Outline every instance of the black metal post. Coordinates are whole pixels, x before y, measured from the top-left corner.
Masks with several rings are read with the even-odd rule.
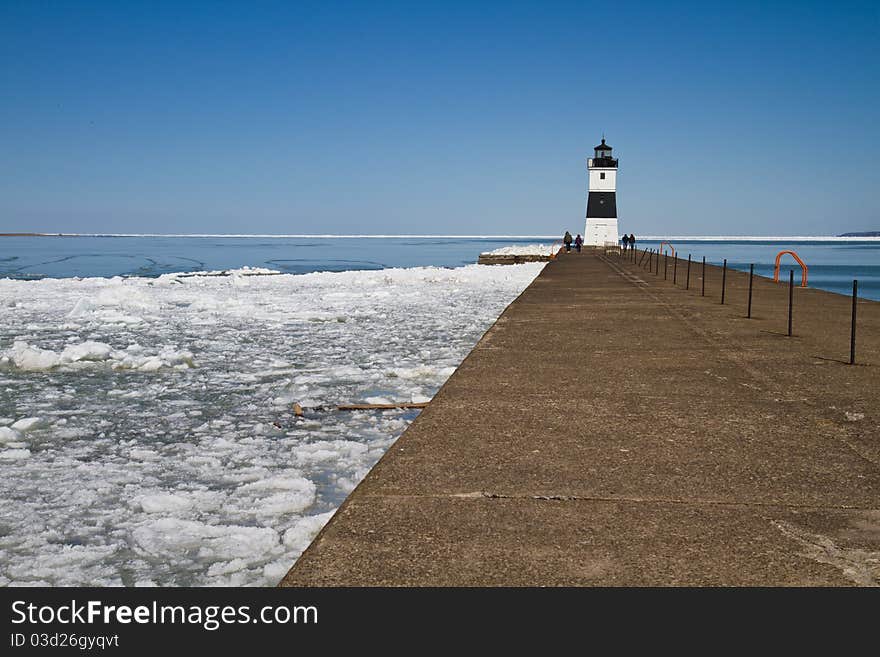
[[[664,280],[667,280],[668,260],[668,253],[664,253]]]
[[[722,306],[725,302],[726,280],[727,258],[723,262],[722,279],[721,302]]]
[[[748,303],[747,318],[751,318],[752,297],[753,289],[753,278],[754,264],[750,264],[749,288],[748,299]]]
[[[703,256],[702,259],[702,285],[701,296],[705,296],[705,283],[706,279],[705,266],[705,256]]]
[[[852,306],[851,341],[850,358],[850,365],[855,364],[856,336],[857,301],[858,291],[858,280],[853,279]]]
[[[673,281],[674,285],[676,284],[677,280],[677,259],[678,261],[677,255],[673,255],[674,261],[673,259],[674,264],[673,271]]]
[[[689,254],[688,257],[687,273],[686,278],[686,289],[689,289],[689,279],[691,263],[691,254]]]
[[[792,335],[793,293],[793,287],[794,274],[793,270],[790,270],[789,291],[789,300],[788,323],[788,336],[791,337]]]

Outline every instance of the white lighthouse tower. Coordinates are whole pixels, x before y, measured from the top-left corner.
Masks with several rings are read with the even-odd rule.
[[[602,246],[607,242],[616,244],[618,240],[618,225],[616,203],[616,178],[618,166],[618,160],[611,157],[612,148],[606,144],[604,135],[601,142],[594,150],[594,158],[587,159],[588,177],[588,194],[584,240],[585,245]]]

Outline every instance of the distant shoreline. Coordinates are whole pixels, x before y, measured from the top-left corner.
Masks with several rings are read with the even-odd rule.
[[[111,238],[176,238],[245,239],[249,238],[270,239],[456,239],[493,240],[540,240],[561,241],[560,235],[439,235],[395,234],[247,234],[146,234],[80,233],[0,233],[0,237],[88,237]],[[880,233],[848,233],[843,235],[825,236],[811,236],[807,235],[795,236],[696,235],[637,235],[637,241],[656,241],[660,240],[690,242],[713,242],[730,241],[753,242],[825,242],[880,241]]]
[[[0,237],[44,237],[63,236],[59,233],[0,233]]]

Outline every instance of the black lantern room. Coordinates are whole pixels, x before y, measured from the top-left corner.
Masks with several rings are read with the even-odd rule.
[[[606,144],[605,138],[603,137],[600,145],[597,145],[594,149],[595,155],[592,164],[593,167],[617,167],[618,160],[611,157],[612,147]]]

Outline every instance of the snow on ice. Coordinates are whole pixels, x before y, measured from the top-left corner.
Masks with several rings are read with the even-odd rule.
[[[559,245],[557,245],[532,244],[526,245],[514,245],[503,247],[490,251],[481,253],[481,255],[536,255],[549,256],[559,250]]]
[[[329,410],[339,403],[429,400],[501,311],[540,271],[542,263],[502,267],[423,268],[284,275],[258,269],[147,278],[0,280],[0,508],[0,585],[275,585],[338,506],[418,413],[410,410],[344,413]],[[303,418],[291,413],[294,401],[308,409]]]

